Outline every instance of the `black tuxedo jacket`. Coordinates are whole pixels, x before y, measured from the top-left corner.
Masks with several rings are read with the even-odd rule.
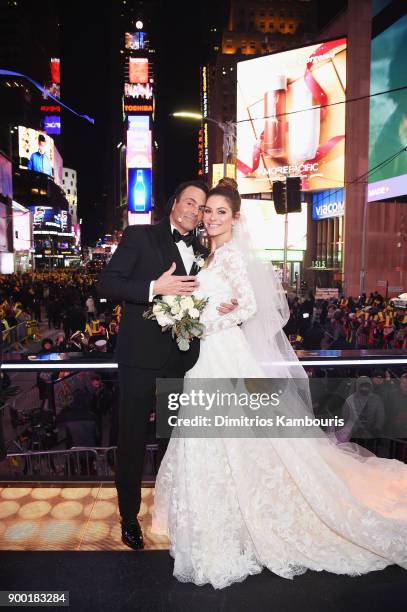
[[[178,249],[172,237],[169,218],[167,217],[155,225],[128,226],[123,234],[121,241],[110,261],[101,273],[98,280],[97,289],[100,296],[124,303],[115,353],[115,357],[119,363],[142,368],[162,368],[168,360],[175,343],[169,331],[163,333],[156,320],[145,320],[142,315],[148,305],[150,282],[156,279],[171,266],[172,262],[176,261],[176,275],[196,274],[198,270],[186,271]],[[185,371],[193,367],[199,357],[199,339],[194,339],[191,343],[189,350],[184,353]],[[201,253],[204,257],[209,254],[197,238],[193,245],[195,253]]]

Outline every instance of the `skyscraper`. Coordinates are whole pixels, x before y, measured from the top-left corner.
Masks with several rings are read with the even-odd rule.
[[[316,17],[315,12],[315,3],[311,0],[256,0],[252,1],[238,0],[231,0],[230,9],[227,27],[218,38],[218,42],[212,45],[212,58],[204,68],[206,92],[203,91],[203,79],[201,79],[201,92],[202,112],[205,98],[207,115],[219,122],[232,121],[236,120],[236,64],[243,59],[273,53],[305,44],[315,30]],[[207,132],[207,141],[204,145],[203,164],[203,174],[211,184],[212,174],[212,164],[222,162],[223,133],[215,126],[210,124],[202,129]]]

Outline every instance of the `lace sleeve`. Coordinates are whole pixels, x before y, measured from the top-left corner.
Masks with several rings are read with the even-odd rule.
[[[227,283],[231,289],[233,298],[237,299],[238,305],[235,310],[227,314],[221,314],[214,320],[206,323],[206,328],[205,335],[209,335],[219,331],[225,329],[241,324],[252,316],[256,311],[256,304],[254,292],[249,280],[246,264],[242,255],[236,250],[229,249],[221,253],[215,265],[221,265],[222,273],[225,278],[225,283]]]

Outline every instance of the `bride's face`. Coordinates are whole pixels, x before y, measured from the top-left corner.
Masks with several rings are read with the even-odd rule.
[[[203,214],[203,222],[208,235],[212,237],[224,236],[225,240],[231,238],[233,221],[233,214],[230,206],[227,200],[222,196],[218,195],[214,195],[209,197],[206,203]]]

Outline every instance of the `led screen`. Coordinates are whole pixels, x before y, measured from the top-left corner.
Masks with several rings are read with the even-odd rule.
[[[238,63],[237,80],[237,175],[240,194],[272,191],[272,181],[284,179],[288,176],[302,176],[302,190],[319,190],[342,186],[344,179],[345,116],[346,78],[346,39],[342,38],[331,41],[252,59]]]
[[[71,215],[66,211],[57,209],[52,207],[42,206],[28,206],[33,215],[33,227],[34,231],[47,231],[45,230],[70,233],[72,228]]]
[[[19,147],[20,167],[39,172],[44,173],[52,177],[54,172],[54,141],[46,134],[30,128],[19,126],[18,131]]]
[[[127,132],[127,145],[126,150],[127,168],[152,168],[152,136],[151,131],[149,128],[149,117],[145,115],[141,115],[139,116],[132,116],[132,121],[129,121],[129,128]]]
[[[135,213],[146,213],[150,211],[152,207],[152,172],[150,168],[128,168],[128,211]]]
[[[370,123],[369,142],[369,172],[368,201],[375,201],[407,194],[407,155],[403,150],[407,143],[407,127],[406,112],[407,104],[406,75],[407,49],[406,45],[407,33],[407,15],[400,19],[372,40],[371,49]],[[384,92],[398,88],[403,88],[398,91],[373,95],[379,92]]]
[[[61,131],[61,119],[59,115],[46,115],[43,120],[43,124],[44,130],[47,134],[52,135],[60,135]]]

